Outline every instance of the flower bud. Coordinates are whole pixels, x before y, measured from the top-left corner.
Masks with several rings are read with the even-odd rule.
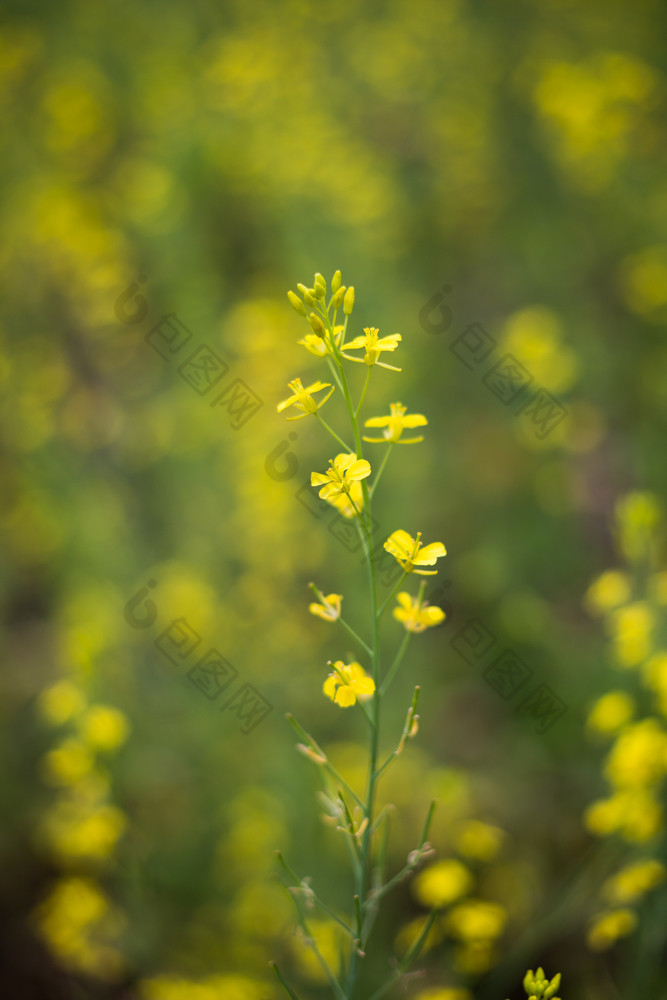
[[[345,293],[345,286],[341,286],[336,292],[333,296],[331,302],[334,309],[339,309],[343,301]]]
[[[326,333],[326,329],[321,319],[313,312],[311,312],[308,317],[309,323],[314,333],[319,337],[324,338]]]
[[[343,304],[343,308],[345,315],[350,315],[352,312],[354,304],[355,293],[354,292],[354,286],[350,286],[345,293],[344,298]]]
[[[340,270],[336,270],[331,281],[331,288],[332,294],[335,294],[341,286],[342,275]]]
[[[301,293],[307,305],[313,308],[317,305],[317,299],[313,290],[298,282],[297,287]]]
[[[314,284],[315,294],[319,297],[317,298],[324,297],[326,294],[327,288],[326,281],[322,274],[318,273],[315,274],[314,280]],[[321,294],[319,291],[321,288]]]
[[[305,305],[301,300],[294,292],[290,290],[287,293],[288,300],[298,314],[302,316],[307,316],[307,311]]]

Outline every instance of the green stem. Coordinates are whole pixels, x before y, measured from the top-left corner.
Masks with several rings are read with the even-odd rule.
[[[269,964],[272,968],[278,980],[289,997],[293,1000],[299,1000],[298,996],[291,989],[283,977],[276,963],[271,961]]]
[[[367,366],[367,372],[362,391],[357,407],[354,413],[354,417],[355,421],[357,421],[366,393],[369,384],[371,371],[371,366]]]
[[[321,416],[319,411],[316,411],[315,416],[327,432],[349,453],[353,451],[353,450],[326,422]]]
[[[378,471],[374,479],[373,485],[369,488],[370,497],[373,497],[378,484],[388,460],[390,454],[394,445],[393,441],[387,449]]]
[[[391,667],[382,683],[380,691],[381,695],[385,695],[396,673],[400,666],[412,634],[407,629],[404,637]]]
[[[373,814],[375,802],[376,777],[379,743],[379,730],[381,697],[379,687],[379,623],[375,557],[371,543],[369,526],[372,522],[371,498],[365,479],[362,483],[364,504],[363,508],[368,520],[367,525],[360,511],[359,516],[367,538],[366,559],[368,572],[372,627],[371,650],[371,668],[375,687],[370,739],[370,755],[365,817],[368,821],[362,839],[360,863],[355,893],[363,907],[370,885],[370,878]],[[338,359],[342,387],[353,429],[358,458],[363,458],[363,446],[356,412],[353,406],[347,381],[341,361]],[[357,989],[360,953],[353,946],[349,966],[346,991],[348,1000],[354,1000]]]
[[[405,570],[402,576],[384,603],[378,615],[378,621],[382,618],[387,608],[404,582],[408,574]]]

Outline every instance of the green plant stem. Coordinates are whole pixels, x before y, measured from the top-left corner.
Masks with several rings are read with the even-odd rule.
[[[363,404],[369,383],[370,379],[371,370],[371,366],[367,366],[367,371],[366,376],[361,394],[358,405],[354,413],[354,418],[357,422],[359,413]]]
[[[380,690],[381,696],[385,695],[396,673],[400,666],[412,635],[410,631],[406,630],[405,635],[402,641],[393,663],[383,681]]]
[[[283,977],[276,963],[274,961],[269,963],[281,985],[291,1000],[299,1000],[298,996],[293,991],[289,986]]]
[[[318,411],[316,411],[315,416],[324,428],[348,453],[354,451],[328,424],[322,417]]]
[[[372,522],[371,499],[366,481],[362,481],[364,508],[368,524],[359,511],[360,521],[364,528],[367,542],[366,559],[368,570],[372,628],[371,647],[371,671],[375,686],[373,701],[370,741],[370,755],[365,813],[367,823],[362,839],[360,865],[355,893],[362,907],[370,888],[370,876],[373,814],[375,802],[376,776],[378,753],[381,697],[379,687],[379,625],[377,587],[374,554],[370,539],[370,526]],[[358,458],[363,458],[363,447],[357,413],[354,408],[342,363],[338,358],[339,369],[343,391],[352,424]],[[346,986],[347,1000],[354,1000],[357,990],[359,959],[358,950],[353,947],[351,955]]]
[[[382,606],[378,614],[378,623],[384,614],[387,608],[403,584],[408,574],[408,573],[404,571],[402,576]]]
[[[387,448],[384,457],[376,474],[372,485],[369,489],[369,494],[372,499],[383,472],[388,461],[389,456],[393,448],[393,441]]]

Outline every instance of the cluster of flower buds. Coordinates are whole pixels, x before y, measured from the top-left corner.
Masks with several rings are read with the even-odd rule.
[[[326,279],[318,271],[314,277],[313,287],[309,287],[301,283],[296,284],[301,297],[291,290],[287,292],[288,300],[298,314],[307,318],[314,335],[324,338],[326,331],[326,327],[321,315],[317,312],[308,310],[318,310],[326,316],[333,308],[334,314],[342,305],[344,314],[348,316],[352,313],[354,302],[354,286],[347,287],[341,284],[341,271],[337,270],[332,277],[330,289],[331,293],[330,301],[326,304],[327,288]]]

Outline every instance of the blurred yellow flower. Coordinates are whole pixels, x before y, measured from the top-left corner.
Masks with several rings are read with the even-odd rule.
[[[616,657],[622,667],[636,667],[650,654],[652,634],[655,626],[655,614],[646,602],[639,601],[618,609],[611,614],[609,621],[609,627],[613,638]]]
[[[449,931],[455,936],[466,941],[488,941],[498,937],[504,929],[507,919],[507,912],[503,906],[497,903],[476,899],[470,899],[457,904],[447,915],[446,923]]]
[[[630,582],[627,574],[618,570],[609,570],[602,573],[587,590],[585,600],[590,610],[597,613],[608,611],[629,601],[631,595]]]
[[[609,781],[618,788],[628,788],[656,783],[665,776],[667,765],[667,734],[658,719],[648,717],[627,728],[620,733],[607,758],[604,771]]]
[[[608,692],[598,699],[592,708],[587,719],[588,728],[604,735],[611,735],[615,733],[632,718],[635,710],[634,700],[626,692],[618,690]]]
[[[655,859],[647,859],[628,865],[606,880],[602,887],[601,894],[610,904],[615,905],[634,902],[644,894],[664,881],[666,872],[665,865]]]
[[[445,618],[445,614],[440,607],[428,605],[427,602],[417,596],[413,598],[408,592],[400,592],[397,596],[399,607],[394,608],[393,613],[394,618],[403,623],[406,630],[415,633],[420,633],[428,628],[440,624]]]
[[[378,360],[382,352],[395,350],[402,338],[398,333],[379,338],[377,328],[364,328],[364,334],[355,338],[343,345],[342,356],[351,361],[365,364],[369,366],[376,364],[384,368],[395,371],[402,370]],[[363,349],[365,353],[363,359],[350,356],[345,351]]]
[[[297,410],[301,411],[297,416],[287,417],[286,420],[295,420],[304,418],[310,414],[314,414],[324,405],[335,389],[331,384],[318,381],[304,388],[299,377],[288,383],[288,387],[291,391],[292,395],[277,405],[277,411],[281,412],[293,404]],[[330,388],[330,392],[318,402],[314,399],[312,394],[326,388]]]
[[[327,621],[335,621],[340,617],[342,596],[338,594],[331,594],[323,597],[323,603],[313,603],[309,604],[309,609],[310,613]]]
[[[629,935],[635,929],[637,922],[636,914],[631,909],[624,908],[616,910],[604,911],[594,917],[588,930],[587,937],[587,943],[592,950],[604,950],[612,946],[618,938]]]
[[[340,660],[332,664],[334,669],[324,682],[323,689],[324,694],[341,707],[348,707],[354,705],[357,699],[361,701],[369,699],[375,691],[375,684],[373,680],[356,661],[346,665]]]
[[[469,870],[457,859],[450,858],[441,860],[430,866],[416,876],[413,883],[413,890],[416,897],[423,905],[431,907],[440,907],[445,906],[469,892],[474,880]]]
[[[415,569],[416,566],[434,565],[437,559],[446,555],[445,546],[440,542],[432,543],[422,547],[420,532],[414,540],[405,530],[398,530],[393,532],[384,544],[384,549],[395,557],[406,573],[413,572],[422,575],[436,575],[437,571],[431,571],[420,569]]]
[[[406,407],[398,402],[390,404],[390,415],[370,418],[364,422],[366,427],[384,427],[383,436],[378,438],[364,436],[362,440],[373,443],[396,443],[409,444],[423,441],[423,436],[403,439],[401,434],[405,428],[413,428],[427,425],[428,421],[425,416],[418,414],[406,415]]]
[[[39,711],[48,721],[55,725],[63,723],[82,710],[85,705],[85,699],[79,688],[67,680],[61,680],[47,689],[40,695],[38,703]]]
[[[502,829],[476,820],[470,820],[461,825],[457,835],[456,845],[459,852],[465,856],[483,861],[490,861],[498,854],[506,835]]]
[[[43,759],[43,767],[45,779],[51,784],[68,785],[75,784],[93,768],[93,759],[87,747],[73,738],[69,738],[59,746],[49,751]]]
[[[329,470],[325,473],[311,472],[311,486],[322,486],[319,492],[320,498],[325,499],[344,493],[349,495],[352,483],[363,479],[369,476],[371,472],[370,464],[365,460],[358,460],[355,453],[341,453],[331,460]]]
[[[87,746],[99,750],[112,750],[117,748],[126,740],[129,728],[126,716],[116,708],[100,704],[91,706],[81,719],[79,725],[82,739]]]

